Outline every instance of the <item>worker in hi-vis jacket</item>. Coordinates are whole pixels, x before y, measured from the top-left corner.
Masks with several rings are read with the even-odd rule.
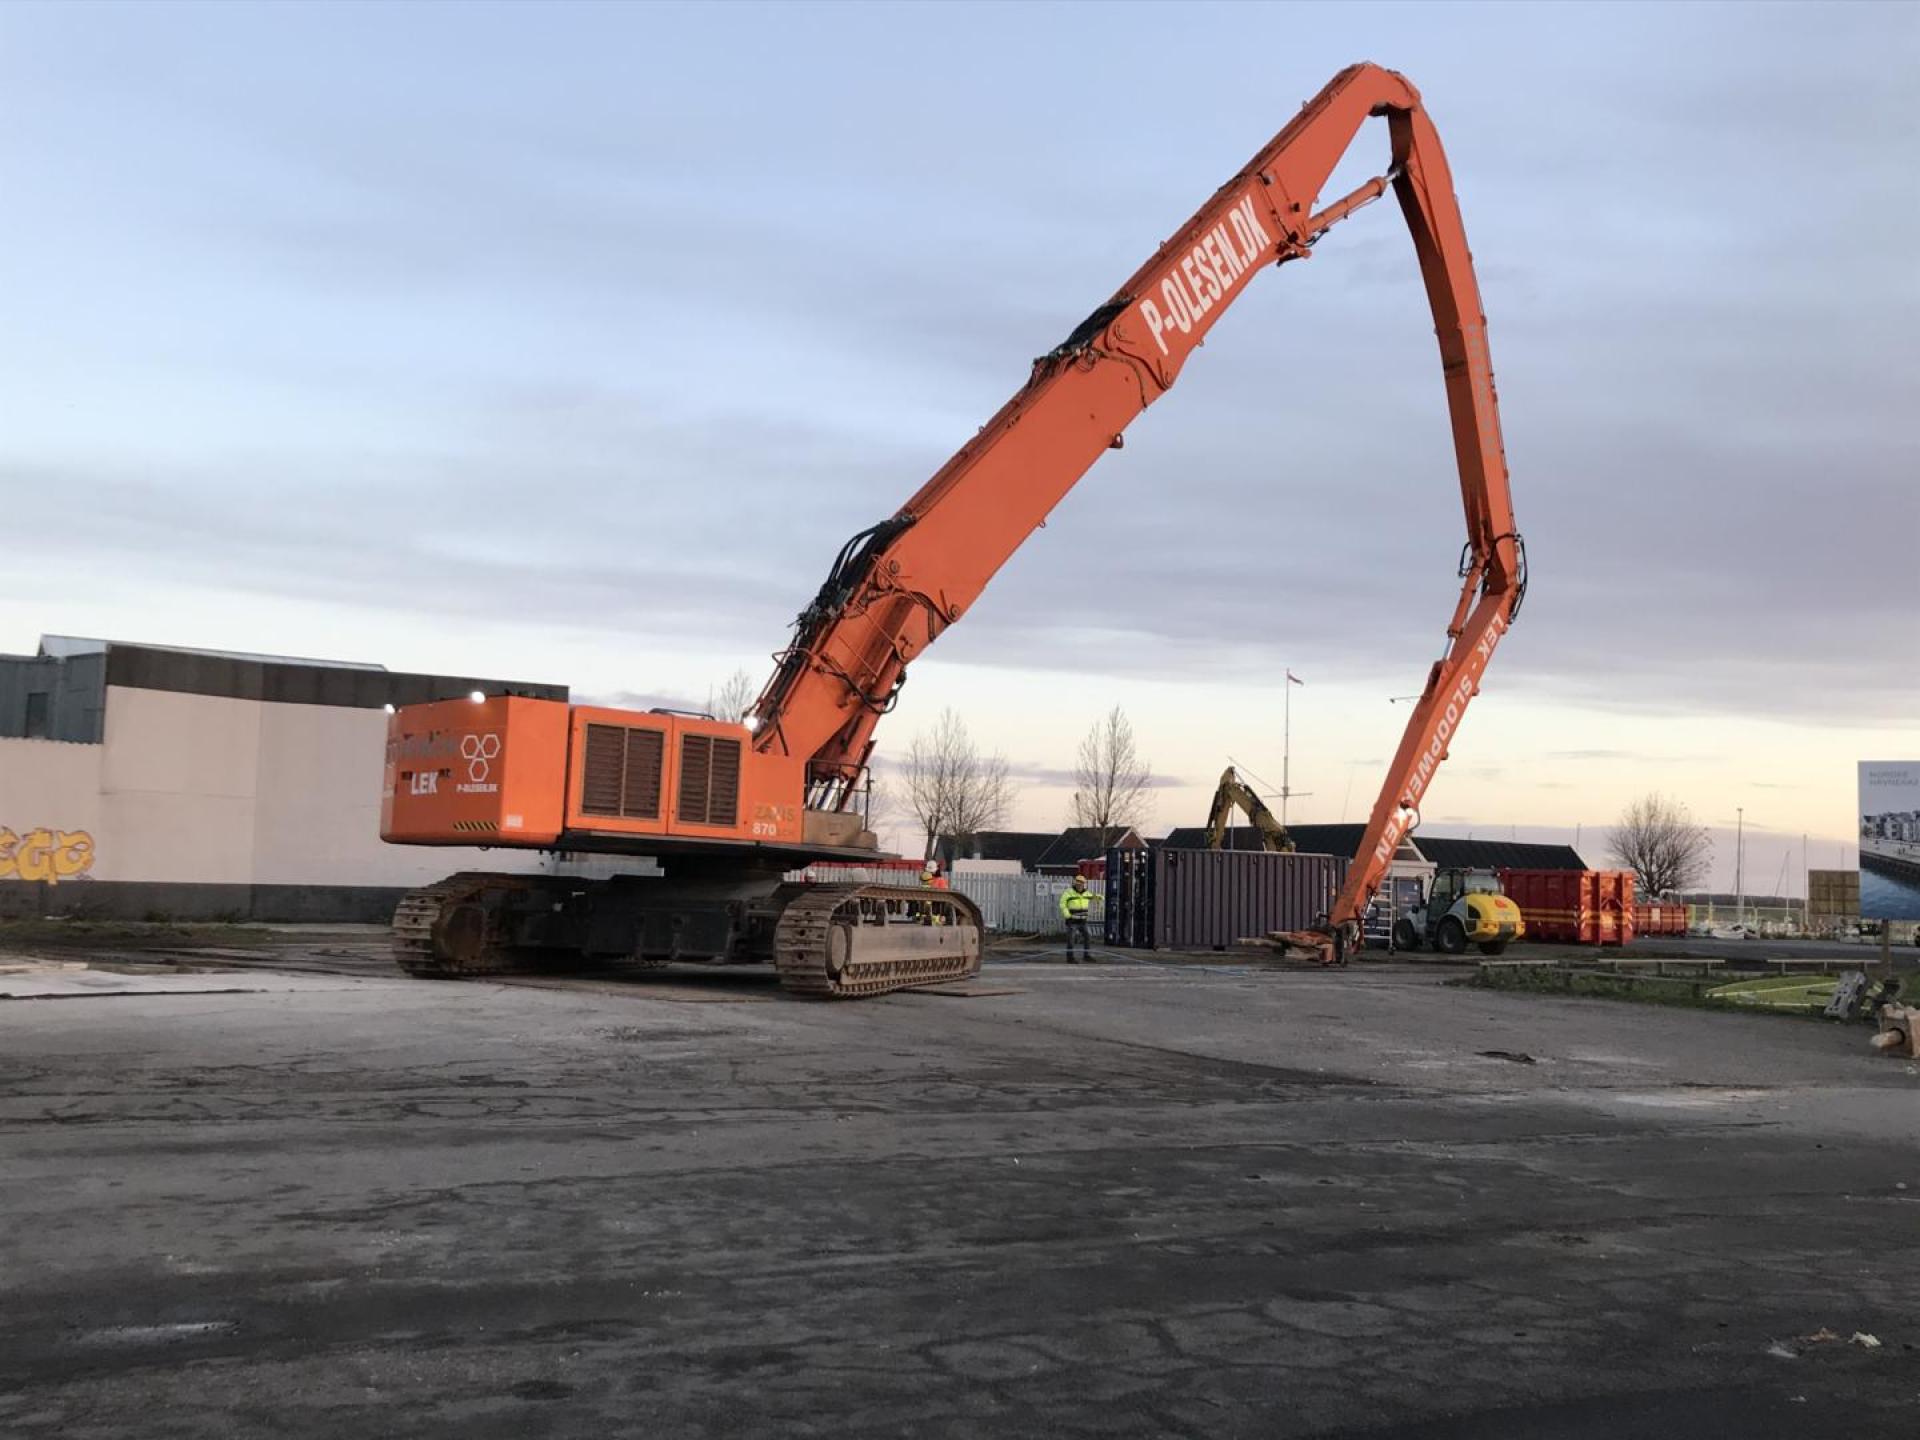
[[[1061,914],[1066,923],[1067,963],[1093,963],[1090,951],[1088,919],[1094,896],[1089,892],[1086,878],[1076,875],[1071,888],[1062,893],[1059,904]],[[1080,947],[1080,961],[1075,961],[1074,950],[1076,936]]]

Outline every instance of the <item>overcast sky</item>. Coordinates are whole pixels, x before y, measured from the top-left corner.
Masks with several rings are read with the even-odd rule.
[[[1532,594],[1430,799],[1435,830],[1591,836],[1640,790],[1667,789],[1716,827],[1746,807],[1768,883],[1804,830],[1835,864],[1851,828],[1855,760],[1920,756],[1920,266],[1920,6],[1022,6],[0,7],[0,488],[8,529],[0,649],[31,650],[42,631],[373,660],[396,667],[566,682],[582,695],[699,696],[739,665],[759,674],[846,535],[889,514],[1024,380],[1026,372],[1343,64],[1366,57],[1402,70],[1421,88],[1447,146],[1483,285]],[[1280,671],[1295,668],[1294,819],[1363,818],[1450,609],[1463,530],[1431,326],[1404,228],[1388,202],[1337,228],[1313,258],[1251,285],[1170,394],[1102,462],[915,673],[882,751],[953,705],[1028,778],[1017,822],[1061,824],[1073,742],[1106,706],[1125,705],[1162,775],[1154,827],[1196,822],[1228,756],[1278,782]],[[1381,124],[1364,131],[1329,198],[1383,167]]]

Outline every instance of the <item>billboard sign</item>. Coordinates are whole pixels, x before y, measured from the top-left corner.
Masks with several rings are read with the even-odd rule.
[[[1860,914],[1862,919],[1899,920],[1920,919],[1920,762],[1862,762],[1858,765],[1859,787]]]

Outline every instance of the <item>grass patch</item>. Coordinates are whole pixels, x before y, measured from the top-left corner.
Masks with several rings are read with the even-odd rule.
[[[1485,970],[1449,983],[1492,990],[1561,996],[1570,995],[1700,1009],[1793,1015],[1813,1012],[1744,1004],[1712,997],[1709,992],[1730,983],[1726,975],[1670,976],[1605,972],[1553,966],[1517,967]],[[1789,983],[1801,987],[1829,977],[1796,976]]]
[[[0,921],[0,949],[27,951],[172,949],[217,946],[233,948],[266,948],[274,933],[260,926],[215,922],[136,921],[30,918]]]

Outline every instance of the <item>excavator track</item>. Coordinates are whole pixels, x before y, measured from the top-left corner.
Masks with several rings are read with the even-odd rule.
[[[962,894],[931,888],[848,885],[811,887],[781,910],[774,933],[774,961],[782,986],[795,995],[824,999],[864,998],[922,986],[952,983],[979,974],[984,927],[978,909]]]
[[[783,988],[809,998],[863,998],[921,986],[951,983],[979,973],[984,928],[977,908],[965,896],[934,888],[842,885],[785,888],[776,901],[769,958],[764,937],[732,957],[732,963],[773,960]],[[459,979],[555,970],[603,969],[608,960],[515,944],[508,931],[514,904],[538,884],[516,875],[464,872],[410,893],[398,904],[392,924],[393,957],[402,969],[415,977]],[[624,963],[637,968],[654,963],[636,957]]]
[[[410,975],[426,978],[460,978],[513,973],[530,969],[527,959],[500,934],[497,906],[488,903],[502,892],[526,887],[512,876],[464,872],[408,894],[400,901],[391,924],[394,961]]]

